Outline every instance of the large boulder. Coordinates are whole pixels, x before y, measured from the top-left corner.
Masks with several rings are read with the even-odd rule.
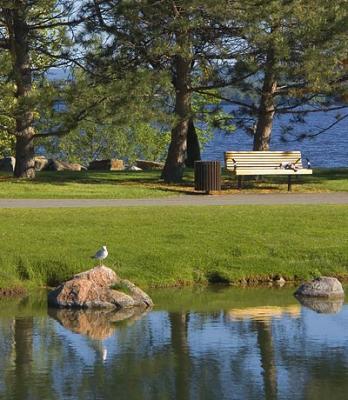
[[[9,172],[13,173],[15,168],[15,163],[16,161],[14,157],[6,157],[1,159],[0,160],[0,171]]]
[[[330,277],[320,277],[311,281],[303,283],[295,292],[295,296],[300,297],[310,297],[333,298],[339,298],[344,297],[344,291],[342,286],[340,282],[336,278]]]
[[[43,170],[48,171],[79,171],[87,169],[81,165],[82,164],[74,163],[68,163],[68,162],[51,159],[49,159],[48,162],[43,169]]]
[[[164,166],[164,164],[163,163],[145,160],[136,160],[135,164],[136,166],[137,167],[142,169],[143,170],[152,170],[150,169],[162,170]]]
[[[104,266],[100,266],[76,275],[70,280],[60,285],[48,294],[48,301],[49,305],[57,307],[76,308],[101,308],[124,309],[134,307],[149,307],[153,305],[151,298],[139,288],[127,280],[120,279],[113,270]]]
[[[113,159],[107,159],[103,160],[95,160],[89,163],[88,170],[98,170],[117,171],[124,170],[125,166],[123,160]]]
[[[44,156],[37,156],[34,158],[35,162],[35,170],[37,171],[41,171],[45,169],[49,162],[49,160]]]
[[[120,280],[115,272],[111,269],[107,267],[103,266],[99,266],[75,275],[72,280],[87,280],[92,282],[101,287],[109,287],[116,284]]]

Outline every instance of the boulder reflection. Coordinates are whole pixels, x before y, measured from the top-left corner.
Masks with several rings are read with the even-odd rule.
[[[304,297],[296,296],[296,298],[303,306],[312,310],[317,313],[324,314],[336,314],[340,312],[342,308],[344,303],[344,299],[334,299],[316,298]]]
[[[148,309],[138,307],[134,307],[131,309],[125,309],[117,311],[113,310],[96,310],[74,309],[61,309],[49,308],[48,311],[49,316],[53,318],[61,324],[65,328],[71,331],[88,337],[95,340],[103,340],[113,335],[116,328],[122,322],[129,325],[140,318],[150,310]]]

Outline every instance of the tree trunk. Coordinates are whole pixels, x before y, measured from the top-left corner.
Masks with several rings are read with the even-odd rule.
[[[24,136],[16,136],[16,160],[14,174],[15,177],[26,178],[32,179],[35,178],[35,168],[34,151],[33,136],[26,135]]]
[[[34,112],[30,97],[32,89],[32,73],[30,60],[29,33],[29,28],[26,19],[26,14],[28,10],[28,6],[24,0],[15,0],[15,7],[11,9],[6,10],[7,24],[9,31],[9,38],[13,72],[16,85],[17,108],[16,113],[16,129],[15,133],[16,139],[16,164],[14,174],[17,177],[30,178],[35,178],[34,159],[34,150],[33,137],[35,132],[33,127],[34,119]]]
[[[273,48],[271,47],[268,52],[265,68],[265,73],[263,86],[259,109],[259,112],[256,130],[254,137],[253,148],[254,151],[268,151],[270,146],[271,135],[275,111],[274,106],[274,96],[277,86],[276,77],[274,71],[274,65],[275,61]]]
[[[190,168],[194,168],[194,162],[197,161],[201,160],[200,146],[197,134],[195,128],[192,116],[189,121],[187,137],[187,157],[185,161],[186,166]]]
[[[173,83],[176,90],[175,107],[176,122],[171,132],[171,142],[168,150],[168,154],[162,174],[164,181],[168,183],[173,182],[180,182],[182,179],[185,163],[187,146],[187,135],[191,113],[191,95],[189,87],[191,64],[191,60],[183,57],[179,55],[174,58],[174,67],[175,75],[173,79]]]

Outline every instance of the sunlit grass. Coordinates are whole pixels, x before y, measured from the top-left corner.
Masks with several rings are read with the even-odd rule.
[[[244,280],[265,280],[278,274],[282,275],[287,279],[302,279],[323,274],[348,277],[348,206],[326,206],[245,206],[223,207],[159,207],[68,209],[0,209],[0,233],[1,243],[0,266],[0,286],[24,284],[38,286],[54,285],[76,273],[96,265],[89,257],[103,244],[107,244],[110,255],[106,263],[122,276],[142,285],[158,286],[188,285],[196,283],[205,285],[210,282],[237,283]]]

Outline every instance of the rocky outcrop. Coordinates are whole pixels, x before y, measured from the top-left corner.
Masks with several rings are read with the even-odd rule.
[[[137,167],[142,169],[143,170],[147,170],[156,169],[161,170],[164,168],[164,164],[163,163],[145,160],[136,160],[135,164],[136,166]]]
[[[113,270],[104,266],[100,266],[76,275],[70,280],[60,285],[48,294],[48,301],[49,305],[57,307],[74,308],[99,308],[122,309],[137,307],[149,307],[153,305],[151,298],[139,288],[129,281],[120,279]]]
[[[309,297],[332,298],[340,298],[344,297],[344,291],[342,286],[340,282],[336,278],[330,277],[320,277],[308,282],[303,284],[295,291],[294,295],[297,297]]]
[[[89,163],[88,170],[98,170],[117,171],[124,170],[125,166],[123,160],[113,159],[107,159],[103,160],[95,160]]]
[[[89,309],[85,310],[48,308],[48,315],[58,321],[63,327],[72,331],[89,337],[95,340],[103,340],[111,336],[117,328],[117,323],[122,321],[129,325],[145,315],[148,309],[140,307],[134,307],[130,309],[118,310],[103,309],[101,310],[93,310]]]
[[[317,313],[324,314],[335,314],[341,311],[344,303],[344,298],[323,298],[305,297],[301,297],[297,297],[297,298],[301,305],[312,310]]]
[[[13,173],[15,168],[15,163],[16,161],[14,157],[6,157],[1,159],[0,160],[0,171],[9,172]]]

